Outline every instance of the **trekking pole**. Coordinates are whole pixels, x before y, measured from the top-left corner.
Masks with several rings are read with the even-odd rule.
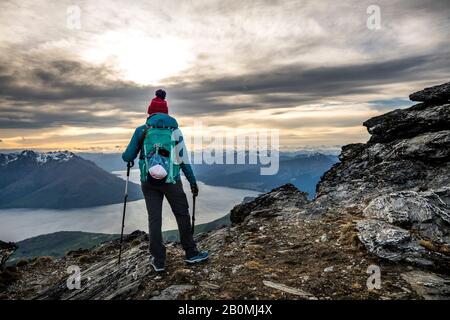
[[[126,207],[128,195],[128,185],[130,173],[130,169],[134,166],[134,162],[132,161],[127,163],[127,174],[125,187],[124,204],[123,209],[122,224],[121,231],[120,244],[119,253],[118,264],[120,264],[121,260],[122,247],[125,219]]]
[[[193,195],[193,205],[192,222],[191,231],[192,235],[194,235],[195,223],[195,209],[196,201],[196,197],[197,196]]]

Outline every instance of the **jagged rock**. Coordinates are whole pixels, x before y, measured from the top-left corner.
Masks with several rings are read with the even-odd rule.
[[[392,193],[375,198],[370,203],[363,211],[365,217],[370,219],[358,222],[359,238],[369,251],[383,258],[395,261],[404,260],[428,265],[433,264],[435,259],[450,262],[450,255],[448,258],[438,252],[431,252],[421,247],[419,239],[425,239],[432,247],[434,243],[445,246],[450,246],[450,188],[444,188],[440,190],[422,192],[408,191]]]
[[[206,289],[215,290],[219,290],[220,288],[220,286],[209,282],[202,282],[201,281],[200,286]]]
[[[240,204],[234,207],[230,212],[230,219],[232,223],[240,223],[250,216],[271,217],[277,215],[279,211],[286,208],[286,205],[300,208],[307,204],[308,202],[306,193],[299,190],[292,184],[289,183],[274,189],[267,193],[257,197],[257,198],[250,202]]]
[[[280,290],[284,292],[298,296],[305,299],[315,300],[318,298],[315,298],[312,294],[300,289],[291,287],[281,284],[266,280],[264,280],[263,283],[265,286],[279,290]]]
[[[181,269],[177,269],[173,274],[171,278],[171,280],[173,280],[176,282],[189,282],[194,275],[194,273],[192,270],[183,268],[179,268]]]
[[[340,158],[341,162],[335,165],[327,172],[323,176],[317,187],[317,194],[313,205],[320,213],[323,209],[344,208],[356,208],[361,211],[372,199],[381,195],[396,191],[438,189],[450,185],[450,131],[446,130],[438,132],[425,133],[412,138],[393,141],[388,143],[365,144],[354,144],[343,147]]]
[[[146,232],[140,230],[136,230],[131,233],[127,235],[126,236],[126,241],[128,242],[136,239],[140,239],[140,240],[144,241],[148,240],[148,236]],[[121,240],[117,239],[116,242],[118,242]]]
[[[450,202],[446,202],[450,196],[450,187],[434,191],[432,190],[423,192],[407,191],[392,193],[375,198],[371,202],[364,210],[364,216],[371,218],[383,220],[388,223],[409,228],[413,227],[417,230],[420,224],[438,224],[443,230],[439,233],[441,237],[448,232],[448,225],[450,222]],[[443,225],[445,222],[447,225]]]
[[[34,297],[34,299],[43,300],[53,299],[68,300],[78,300],[95,299],[93,300],[127,299],[133,294],[137,292],[142,285],[146,283],[146,277],[153,271],[148,261],[148,252],[141,250],[138,245],[122,252],[122,263],[118,266],[117,251],[113,251],[115,254],[110,254],[107,260],[101,260],[93,263],[85,270],[81,270],[81,278],[80,289],[68,287],[69,273],[64,277],[62,281],[54,285],[49,289],[45,289]],[[124,240],[128,242],[140,236],[145,237],[140,231],[127,236]],[[115,240],[109,245],[115,247]]]
[[[382,150],[386,153],[381,152],[377,155],[387,160],[405,159],[418,160],[435,163],[441,163],[450,160],[450,130],[444,130],[437,132],[425,133],[409,139],[405,139],[401,140],[396,143],[389,144],[387,149]]]
[[[17,248],[17,246],[15,243],[9,242],[10,243],[6,242],[0,240],[0,270],[3,269],[4,266],[9,257],[12,255]]]
[[[436,104],[441,104],[446,102],[450,100],[450,82],[424,89],[417,92],[413,93],[409,96],[410,100]]]
[[[357,221],[358,238],[365,246],[368,251],[380,257],[388,260],[397,262],[402,260],[415,261],[421,264],[430,265],[433,263],[427,260],[423,261],[421,260],[421,256],[426,254],[426,250],[419,245],[419,241],[407,230],[392,225],[383,221],[372,219],[365,220]]]
[[[450,104],[432,106],[428,106],[424,104],[418,104],[406,109],[398,109],[382,115],[374,117],[364,122],[363,125],[367,128],[369,133],[372,135],[369,141],[371,143],[388,142],[400,139],[410,138],[422,133],[442,131],[450,128]]]
[[[330,266],[330,267],[325,268],[323,271],[327,273],[335,271],[334,270],[334,266]]]
[[[178,299],[181,295],[193,289],[195,287],[192,285],[173,285],[161,291],[160,295],[153,297],[149,300],[174,300]]]
[[[410,284],[410,285],[416,292],[418,294],[427,300],[450,300],[450,278],[445,276],[439,275],[432,273],[421,271],[413,271],[401,274],[401,277]]]
[[[447,250],[431,250],[435,245],[447,248],[450,242],[449,232],[450,202],[450,129],[450,104],[440,98],[448,95],[449,83],[411,95],[416,99],[421,96],[422,101],[434,103],[422,103],[406,109],[396,110],[368,120],[364,124],[372,136],[367,144],[352,144],[343,147],[340,157],[341,162],[336,164],[324,174],[317,186],[316,198],[311,205],[311,212],[317,214],[328,212],[362,215],[369,219],[357,222],[358,237],[368,250],[382,258],[394,261],[405,261],[425,265],[435,265],[448,264]]]

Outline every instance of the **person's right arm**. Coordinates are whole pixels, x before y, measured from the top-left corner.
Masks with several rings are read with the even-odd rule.
[[[122,155],[122,159],[126,162],[132,162],[137,157],[140,150],[139,143],[139,141],[145,129],[142,127],[137,127],[132,137],[130,142],[125,150]]]

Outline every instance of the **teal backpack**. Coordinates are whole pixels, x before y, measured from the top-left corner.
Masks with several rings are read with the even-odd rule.
[[[179,176],[180,166],[177,160],[175,147],[177,142],[173,138],[173,131],[177,129],[172,127],[164,127],[164,121],[160,120],[155,126],[147,126],[142,135],[139,144],[141,148],[140,161],[139,159],[140,176],[141,182],[147,182],[149,174],[149,168],[155,165],[159,164],[166,170],[167,174],[164,182],[174,184],[178,181],[174,179]]]

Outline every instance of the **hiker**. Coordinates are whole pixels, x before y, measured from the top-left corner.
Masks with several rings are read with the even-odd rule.
[[[187,151],[176,119],[168,115],[167,104],[162,108],[166,93],[162,90],[158,90],[148,109],[149,115],[145,125],[139,126],[135,131],[130,142],[122,156],[123,160],[128,163],[132,162],[139,154],[139,161],[141,188],[144,196],[149,219],[150,253],[150,263],[156,272],[161,272],[165,270],[166,250],[163,241],[161,229],[162,223],[162,205],[164,197],[166,197],[176,218],[179,231],[181,244],[185,252],[186,257],[185,261],[189,264],[197,263],[208,259],[208,252],[198,250],[191,231],[191,225],[187,198],[182,185],[180,174],[180,168],[189,182],[193,195],[197,196],[199,191],[195,176],[187,158]],[[157,98],[157,104],[152,103]]]

